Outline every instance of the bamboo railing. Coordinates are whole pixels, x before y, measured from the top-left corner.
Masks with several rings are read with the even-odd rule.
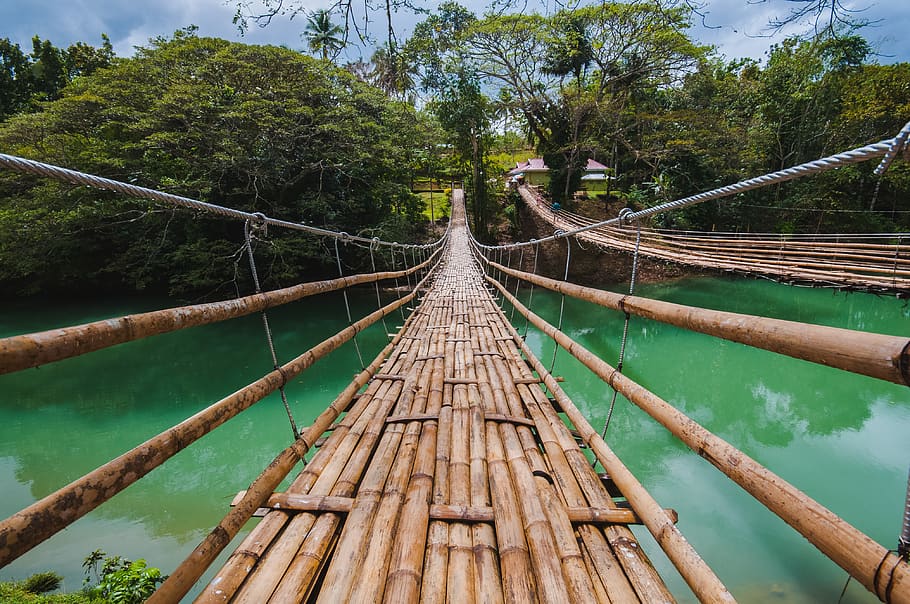
[[[358,285],[406,277],[430,266],[436,259],[439,249],[423,263],[406,270],[391,271],[342,277],[337,279],[305,283],[290,287],[225,301],[173,308],[103,320],[81,325],[0,339],[0,375],[38,366],[96,351],[111,346],[192,327],[215,323],[259,312],[305,298]]]
[[[20,511],[0,523],[0,566],[5,565],[93,510],[197,440],[273,392],[371,325],[412,301],[417,294],[416,288],[412,292],[373,312],[261,378]],[[407,270],[364,275],[302,285],[230,301],[170,309],[0,340],[0,358],[4,364],[0,373],[19,370],[152,335],[240,316],[312,295],[342,288],[349,284],[373,282],[413,274],[430,266],[437,255]]]
[[[818,237],[775,235],[728,234],[690,233],[642,228],[639,252],[651,258],[710,269],[767,276],[789,283],[802,283],[910,295],[910,235],[897,233],[889,237],[852,235]],[[548,208],[541,197],[527,187],[521,187],[519,191],[527,206],[541,218],[559,230],[570,231],[595,224],[594,220],[562,210],[555,212]],[[635,250],[637,227],[621,228],[613,226],[603,226],[577,234],[581,239],[600,247],[630,252]]]

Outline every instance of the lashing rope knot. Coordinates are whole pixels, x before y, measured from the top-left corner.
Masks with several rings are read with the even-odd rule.
[[[351,239],[351,237],[349,233],[345,232],[340,232],[339,234],[339,238],[345,243]]]
[[[563,237],[566,233],[567,232],[561,229],[557,229],[555,230],[554,231],[553,236],[558,239],[559,238]]]
[[[280,374],[282,380],[281,383],[280,388],[284,388],[288,383],[289,379],[285,370],[281,365],[276,364],[273,369]]]
[[[620,226],[624,225],[629,223],[628,217],[635,212],[630,208],[626,207],[626,208],[621,209],[618,215],[619,222]]]
[[[908,138],[910,135],[910,122],[908,122],[891,142],[890,146],[879,164],[874,171],[874,175],[879,176],[883,174],[888,168],[896,156],[902,152],[910,149],[907,144]]]

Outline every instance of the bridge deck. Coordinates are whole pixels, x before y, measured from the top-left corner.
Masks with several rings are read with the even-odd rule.
[[[470,250],[462,212],[453,215],[452,242],[433,285],[406,324],[401,339],[381,369],[287,491],[272,497],[270,510],[198,599],[202,601],[277,602],[445,601],[588,602],[673,601],[669,593],[626,525],[632,514],[615,500],[588,462],[521,355],[512,328],[492,298]]]

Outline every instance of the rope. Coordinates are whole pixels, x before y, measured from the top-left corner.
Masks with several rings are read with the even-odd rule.
[[[266,311],[262,311],[261,315],[265,334],[273,365],[273,369],[279,371],[282,377],[282,382],[278,389],[283,404],[287,414],[295,441],[299,438],[300,434],[290,408],[285,390],[286,385],[288,380],[278,360]],[[265,223],[260,220],[258,225],[249,220],[244,221],[244,228],[245,246],[256,294],[262,293],[252,247],[252,241],[251,228],[265,228]]]
[[[571,256],[571,239],[566,238],[567,251],[566,256],[566,261],[563,281],[567,282]],[[564,312],[565,293],[562,293],[561,296],[559,317],[558,319],[557,330],[561,331],[562,327]],[[554,349],[549,372],[552,374],[554,368],[559,346],[554,338]]]
[[[517,278],[515,280],[515,291],[514,295],[516,299],[518,298],[519,288],[521,280]],[[522,248],[520,252],[518,263],[519,271],[523,266],[523,259],[524,249]],[[513,304],[509,319],[510,323],[514,322],[515,305]]]
[[[882,175],[887,170],[894,159],[906,146],[907,140],[910,135],[910,122],[908,122],[893,140],[883,158],[873,173],[878,176]]]
[[[393,271],[397,271],[397,264],[395,255],[394,248],[390,248],[390,253]],[[395,282],[395,290],[399,301],[401,300],[401,296],[400,283],[397,275],[394,280]],[[399,310],[401,317],[404,322],[405,319],[404,310],[402,306],[399,306]]]
[[[532,273],[536,275],[538,267],[539,245],[535,245],[535,252]],[[527,306],[528,310],[532,309],[534,285],[533,281],[530,285],[529,297]],[[526,340],[529,327],[529,318],[526,314],[525,318],[526,320],[522,336],[522,340]]]
[[[32,174],[74,184],[112,191],[133,197],[182,207],[244,221],[251,220],[256,223],[302,231],[317,235],[369,244],[373,243],[371,239],[303,224],[272,218],[260,213],[251,213],[139,186],[126,183],[15,156],[0,153],[0,166],[16,172]],[[441,244],[445,236],[430,244],[402,244],[379,240],[378,245],[406,248],[424,248],[435,247]]]
[[[624,309],[624,299],[621,303],[625,317],[618,361],[615,372],[622,373],[624,359],[631,316],[629,312]],[[636,240],[632,264],[629,292],[629,296],[634,295],[638,267],[641,236],[641,224],[637,223],[637,229]],[[614,388],[608,413],[602,433],[601,439],[606,440],[606,434],[612,418],[618,393],[618,391]],[[633,212],[629,208],[625,208],[619,212],[620,218],[626,217]]]
[[[904,140],[910,132],[910,122],[907,123],[897,137],[781,170],[687,197],[628,214],[626,218],[630,222],[712,200],[730,196],[750,190],[795,179],[852,164],[888,154],[893,149],[902,147],[904,143],[898,143],[902,136]],[[605,226],[621,224],[621,219],[617,217],[568,231],[561,231],[539,241],[548,241],[571,236]],[[483,246],[501,248],[533,245],[530,241],[500,246]]]
[[[336,260],[339,273],[339,277],[344,277],[338,244],[339,239],[337,237],[334,241]],[[342,290],[349,325],[353,325],[353,322],[347,294],[347,288]],[[365,371],[365,366],[358,342],[357,342],[356,334],[351,338],[361,365],[361,369]],[[347,235],[346,233],[342,233],[342,235]]]
[[[910,472],[908,472],[908,480],[904,514],[901,534],[898,541],[898,555],[905,560],[910,561]]]
[[[377,273],[374,255],[374,248],[372,243],[369,248],[372,271],[375,275],[376,271]],[[377,300],[377,308],[382,308],[382,303],[378,281],[374,282],[374,283]],[[390,343],[392,339],[392,335],[389,332],[387,325],[385,321],[385,317],[384,314],[381,320],[385,334]],[[373,242],[378,241],[378,238],[374,238]]]

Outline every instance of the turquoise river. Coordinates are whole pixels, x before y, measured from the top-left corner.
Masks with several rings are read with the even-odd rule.
[[[910,462],[910,389],[633,318],[626,353],[625,372],[888,548],[897,545]],[[258,316],[151,338],[0,378],[0,516],[8,516],[264,374],[272,367]],[[133,559],[143,558],[166,573],[172,571],[226,511],[230,502],[292,438],[279,397],[271,396],[196,443],[103,506],[0,571],[0,580],[22,579],[35,572],[52,569],[64,575],[67,592],[81,588],[83,558],[96,548]],[[741,602],[837,602],[847,575],[795,532],[636,407],[620,398],[606,440],[662,505],[678,510],[680,529]],[[910,334],[910,306],[891,297],[790,287],[757,280],[702,278],[640,287],[641,295],[692,305],[904,336]],[[0,311],[0,337],[159,308],[168,301],[142,299],[50,304],[5,304]],[[340,293],[295,303],[270,313],[278,355],[286,361],[346,325]],[[298,424],[309,424],[360,367],[350,343],[294,380],[287,389]],[[567,299],[563,330],[611,363],[616,362],[622,328],[622,314]],[[564,388],[599,430],[605,421],[611,390],[561,350],[553,372],[565,378]],[[644,529],[635,531],[681,603],[695,600]],[[533,293],[533,310],[555,323],[560,297],[537,290]],[[373,357],[386,341],[381,324],[357,337],[365,356]],[[352,311],[360,316],[376,307],[375,293],[363,290],[352,295]],[[552,344],[532,328],[527,340],[546,363],[552,358]],[[852,581],[842,602],[878,601]],[[398,316],[387,321],[389,330],[402,323]]]

